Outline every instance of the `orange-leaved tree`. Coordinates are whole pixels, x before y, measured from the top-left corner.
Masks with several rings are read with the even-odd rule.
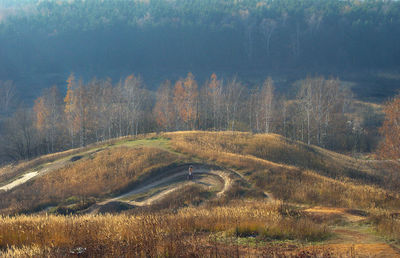
[[[63,124],[62,99],[61,95],[56,86],[53,87],[45,91],[43,96],[36,99],[33,109],[35,114],[35,126],[41,136],[46,139],[48,152],[54,152],[55,150],[56,141],[60,141],[62,137],[63,129]]]
[[[215,131],[215,129],[220,127],[221,114],[222,104],[222,93],[223,95],[222,88],[222,81],[217,79],[217,76],[214,72],[211,76],[209,83],[208,81],[207,96],[209,99],[208,103],[209,103],[211,107],[210,107],[212,114],[213,128]]]
[[[64,113],[65,112],[71,139],[71,146],[74,147],[74,138],[77,133],[79,136],[80,147],[86,145],[86,141],[87,131],[89,127],[89,105],[88,105],[90,98],[89,93],[83,84],[82,80],[79,80],[77,83],[73,74],[71,74],[67,80],[68,84],[67,93],[64,99],[65,105]]]
[[[193,74],[189,72],[187,76],[184,80],[178,80],[175,85],[174,92],[174,102],[175,108],[180,119],[186,126],[187,129],[194,129],[198,113],[197,114],[198,94],[197,83],[194,79]]]
[[[153,114],[158,126],[162,129],[167,130],[171,130],[173,127],[175,119],[175,114],[173,104],[173,93],[171,83],[168,79],[162,83],[157,91],[157,98],[155,106],[153,110]]]
[[[70,134],[71,142],[71,147],[74,147],[74,136],[76,132],[76,128],[75,123],[76,119],[75,118],[75,105],[76,103],[74,93],[74,89],[76,86],[75,78],[74,74],[71,73],[67,80],[68,85],[67,86],[67,91],[66,95],[64,99],[65,105],[65,110],[64,110],[66,118],[68,130]]]
[[[385,114],[385,119],[381,128],[380,127],[380,131],[384,138],[381,143],[378,150],[380,157],[384,158],[395,159],[400,159],[400,94],[393,99],[393,100],[386,103],[383,110]]]
[[[44,99],[43,97],[39,97],[34,101],[34,105],[33,109],[35,114],[36,119],[35,122],[35,126],[38,130],[40,132],[44,131],[46,127],[45,124],[46,117],[48,116],[48,111],[45,106]]]

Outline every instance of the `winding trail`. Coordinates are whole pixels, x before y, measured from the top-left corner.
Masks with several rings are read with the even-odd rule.
[[[332,227],[332,232],[334,233],[334,237],[326,241],[320,246],[326,249],[330,249],[340,254],[340,257],[385,257],[389,258],[396,257],[400,257],[400,249],[389,243],[382,237],[374,233],[374,230],[371,225],[360,223],[368,218],[367,215],[357,210],[341,208],[316,206],[304,210],[305,213],[321,216],[334,216],[339,217],[347,224],[343,225],[337,225]]]
[[[89,208],[87,212],[94,213],[98,213],[100,209],[112,203],[119,202],[135,206],[149,206],[161,200],[169,194],[182,188],[188,185],[199,185],[215,192],[217,199],[221,197],[231,188],[233,180],[240,177],[234,172],[218,168],[212,168],[206,165],[197,165],[193,174],[193,180],[187,180],[187,165],[168,170],[162,172],[166,175],[154,178],[154,180],[145,182],[128,192],[96,204]]]

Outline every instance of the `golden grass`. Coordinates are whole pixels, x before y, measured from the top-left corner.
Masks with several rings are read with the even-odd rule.
[[[164,134],[172,139],[172,144],[179,149],[198,153],[197,149],[205,149],[220,152],[226,152],[244,155],[249,155],[283,165],[291,165],[300,168],[305,168],[314,170],[328,174],[333,177],[335,176],[346,175],[346,170],[354,170],[362,174],[371,174],[373,169],[370,165],[371,162],[360,160],[315,146],[302,143],[303,142],[293,141],[276,134],[254,134],[239,132],[177,132]],[[388,168],[384,170],[394,170]]]
[[[50,257],[51,251],[51,249],[47,247],[44,248],[37,245],[32,245],[30,246],[22,246],[20,247],[12,246],[8,248],[3,252],[2,253],[0,249],[0,253],[1,257],[6,258],[14,258],[19,257],[23,258],[28,257]]]
[[[209,246],[210,236],[219,232],[229,238],[233,232],[240,232],[241,228],[248,227],[255,227],[261,232],[260,237],[287,239],[310,240],[324,238],[330,234],[326,226],[317,225],[305,217],[292,217],[283,215],[280,209],[281,203],[270,203],[254,202],[235,202],[228,205],[217,207],[191,207],[179,210],[177,214],[159,213],[140,215],[107,215],[95,216],[91,215],[79,216],[32,216],[0,217],[0,249],[9,247],[20,248],[32,247],[32,252],[40,248],[51,255],[64,255],[78,247],[84,248],[92,256],[161,256],[184,256],[200,252],[196,255],[208,255],[210,251]]]

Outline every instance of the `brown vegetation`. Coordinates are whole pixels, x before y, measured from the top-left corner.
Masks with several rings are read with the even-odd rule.
[[[236,202],[218,207],[189,208],[181,209],[177,214],[159,213],[143,215],[115,215],[67,217],[61,216],[30,216],[4,217],[0,219],[0,250],[8,246],[16,249],[15,254],[29,250],[30,254],[53,256],[68,255],[80,250],[92,256],[148,256],[152,257],[161,256],[207,256],[219,251],[224,256],[236,256],[237,250],[243,255],[243,249],[239,250],[237,238],[252,233],[260,240],[267,238],[272,239],[292,239],[307,240],[320,239],[329,236],[329,231],[327,227],[317,225],[303,215],[294,216],[282,215],[280,203],[270,204],[263,202]],[[257,252],[267,251],[269,247],[261,246]],[[8,249],[8,254],[13,253],[13,249]]]
[[[380,130],[384,137],[384,140],[380,143],[379,153],[382,158],[399,159],[400,157],[400,96],[396,96],[392,101],[386,103],[383,109],[385,116],[385,120]]]

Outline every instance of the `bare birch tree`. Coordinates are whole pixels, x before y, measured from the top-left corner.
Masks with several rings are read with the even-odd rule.
[[[262,105],[262,109],[264,116],[264,123],[265,127],[264,129],[265,133],[269,133],[270,132],[272,113],[273,115],[273,109],[274,89],[273,82],[271,77],[268,77],[263,84],[263,86],[261,90],[261,94],[262,102],[261,100]]]
[[[133,135],[138,135],[138,130],[140,119],[140,114],[142,102],[143,89],[142,88],[143,83],[140,77],[135,77],[134,75],[130,75],[125,79],[124,86],[124,95],[126,99],[125,104],[126,102],[126,113],[125,111],[126,119],[126,127],[127,125],[126,133]]]
[[[228,81],[227,87],[225,93],[225,98],[226,120],[226,130],[229,130],[234,131],[235,129],[235,123],[238,121],[239,117],[239,108],[242,103],[241,102],[241,98],[243,94],[245,89],[241,83],[235,78],[233,78],[229,83]]]
[[[14,103],[16,94],[15,92],[15,88],[12,82],[13,81],[0,81],[0,114],[7,115],[10,111],[10,109]]]
[[[311,144],[311,117],[313,109],[313,98],[312,100],[313,95],[312,90],[313,90],[312,85],[312,80],[311,78],[307,78],[301,82],[301,87],[297,97],[300,105],[301,109],[305,114],[307,129],[307,144]]]
[[[222,81],[217,79],[217,77],[215,73],[213,73],[207,87],[207,97],[208,95],[210,106],[211,104],[212,116],[213,126],[214,130],[218,128],[220,128],[221,112],[222,96],[223,91],[222,90]]]

